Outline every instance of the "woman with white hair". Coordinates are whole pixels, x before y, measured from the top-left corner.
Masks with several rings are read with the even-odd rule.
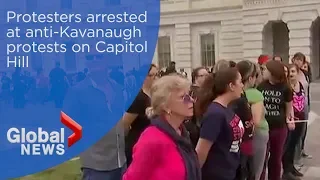
[[[151,126],[149,127],[143,132],[133,150],[133,161],[124,175],[122,180],[140,180],[144,179],[157,180],[169,179],[182,180],[201,180],[200,168],[196,153],[188,137],[188,133],[182,124],[187,117],[191,117],[193,114],[193,99],[189,93],[191,84],[188,80],[178,75],[168,75],[156,80],[152,86],[150,95],[151,99],[151,107],[147,108],[146,113],[151,120]]]

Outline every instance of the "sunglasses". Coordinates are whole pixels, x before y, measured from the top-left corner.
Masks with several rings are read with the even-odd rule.
[[[196,101],[196,97],[195,97],[193,92],[191,90],[189,93],[184,95],[183,98],[183,102],[186,103],[195,103]]]

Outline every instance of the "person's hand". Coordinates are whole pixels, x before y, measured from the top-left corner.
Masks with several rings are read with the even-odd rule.
[[[288,118],[287,121],[287,125],[289,130],[291,131],[295,129],[295,122],[293,118]]]

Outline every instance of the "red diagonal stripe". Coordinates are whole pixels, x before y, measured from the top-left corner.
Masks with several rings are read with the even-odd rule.
[[[70,147],[82,138],[82,126],[81,126],[70,117],[62,111],[61,112],[60,116],[61,118],[61,122],[67,127],[73,131],[73,134],[68,137],[68,147]]]

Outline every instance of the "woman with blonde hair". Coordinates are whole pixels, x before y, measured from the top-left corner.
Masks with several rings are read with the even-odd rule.
[[[127,171],[123,176],[123,180],[139,180],[143,179],[158,180],[168,179],[185,180],[200,180],[201,178],[200,168],[196,153],[188,137],[188,133],[182,124],[186,118],[193,116],[193,105],[194,101],[189,93],[191,84],[187,79],[177,75],[167,75],[155,81],[150,91],[151,103],[151,107],[147,108],[146,113],[151,120],[151,125],[143,132],[133,150],[133,160]]]

